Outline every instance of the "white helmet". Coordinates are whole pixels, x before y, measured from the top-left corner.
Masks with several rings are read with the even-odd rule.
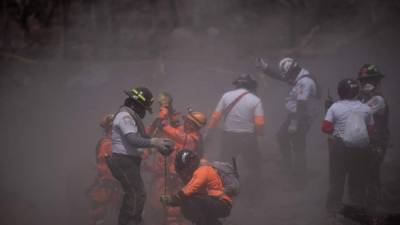
[[[283,58],[279,63],[279,69],[281,73],[285,75],[286,74],[293,69],[293,68],[298,67],[298,63],[292,58],[290,58],[286,57],[288,58]]]

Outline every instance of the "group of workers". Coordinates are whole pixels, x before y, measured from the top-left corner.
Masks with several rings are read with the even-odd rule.
[[[207,127],[204,136],[212,135],[214,129],[221,120],[223,121],[221,143],[221,161],[229,162],[234,157],[241,155],[245,166],[249,171],[245,184],[252,186],[259,180],[262,163],[258,145],[258,137],[262,136],[265,121],[262,102],[256,94],[257,83],[250,74],[244,74],[237,77],[233,83],[235,89],[224,94],[220,100],[208,123],[204,113],[188,109],[187,115],[181,115],[174,110],[172,95],[162,92],[156,99],[160,107],[157,118],[149,127],[145,127],[142,121],[148,111],[152,113],[153,95],[147,87],[138,87],[125,92],[127,98],[116,114],[106,115],[100,123],[105,132],[96,149],[98,175],[89,192],[91,203],[91,225],[103,223],[107,206],[114,205],[122,200],[118,220],[118,225],[141,224],[146,197],[145,185],[141,176],[141,168],[146,169],[153,174],[150,198],[151,209],[149,213],[154,218],[160,218],[158,224],[179,225],[187,224],[186,219],[198,225],[220,225],[219,219],[229,216],[232,206],[233,196],[226,192],[221,174],[215,166],[204,158],[203,138],[201,129]],[[327,112],[322,125],[322,131],[328,134],[330,183],[327,201],[328,212],[333,215],[337,213],[342,201],[346,176],[348,177],[349,193],[352,203],[373,207],[378,204],[380,189],[380,165],[389,143],[388,116],[388,106],[379,89],[383,75],[375,65],[366,64],[361,68],[358,79],[347,79],[340,81],[337,88],[340,99],[334,103],[331,98],[326,101]],[[279,71],[275,71],[261,57],[257,62],[257,67],[269,77],[285,82],[292,87],[286,102],[287,116],[277,134],[277,140],[282,157],[282,171],[295,176],[295,186],[304,187],[307,173],[306,152],[306,136],[319,110],[315,107],[320,105],[320,87],[316,78],[292,58],[283,58],[279,64]],[[361,133],[369,133],[366,145],[355,143],[347,140],[357,136],[354,130],[348,138],[348,120]],[[244,191],[252,192],[251,188]],[[365,168],[370,169],[367,174]]]

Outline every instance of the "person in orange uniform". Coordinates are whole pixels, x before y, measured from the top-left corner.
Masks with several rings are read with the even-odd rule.
[[[222,225],[218,218],[224,218],[229,216],[232,206],[232,199],[224,193],[224,190],[222,180],[218,173],[212,166],[205,164],[200,164],[200,157],[195,152],[185,149],[177,153],[175,161],[175,167],[177,173],[185,185],[180,191],[173,195],[161,195],[160,200],[165,206],[180,207],[184,217],[197,225]]]
[[[160,155],[156,155],[153,163],[150,169],[154,172],[155,176],[153,183],[153,192],[155,192],[154,196],[158,196],[164,192],[165,181],[164,172],[164,164],[166,159],[168,172],[167,185],[167,193],[176,192],[183,185],[176,175],[174,164],[176,154],[183,149],[194,151],[199,154],[202,154],[202,138],[199,130],[206,125],[206,117],[203,113],[190,111],[186,116],[182,116],[184,120],[183,125],[177,121],[176,114],[172,109],[172,99],[169,94],[163,93],[163,96],[169,96],[166,98],[159,97],[160,108],[159,115],[160,124],[159,128],[163,136],[172,139],[175,143],[173,151],[169,157],[165,158]],[[185,224],[181,217],[179,208],[168,207],[166,212],[167,214],[167,224],[172,225]],[[155,208],[162,208],[157,197],[152,204]]]
[[[114,115],[113,114],[109,114],[104,116],[101,120],[100,125],[104,130],[105,133],[98,143],[96,150],[96,166],[97,174],[95,178],[93,183],[89,189],[88,193],[90,200],[91,204],[90,221],[89,225],[94,225],[103,223],[107,212],[107,207],[111,205],[112,206],[117,208],[118,206],[121,193],[120,187],[118,182],[112,175],[106,163],[105,157],[111,155],[111,147],[112,143],[111,138],[111,128]]]

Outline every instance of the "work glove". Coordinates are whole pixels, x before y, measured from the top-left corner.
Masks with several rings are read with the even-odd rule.
[[[289,124],[288,128],[288,132],[289,134],[293,134],[297,133],[298,129],[298,121],[294,119],[292,119]]]
[[[173,202],[173,196],[171,195],[161,195],[160,197],[160,201],[164,206],[168,206],[172,204]]]
[[[167,138],[152,138],[151,137],[150,142],[152,146],[157,148],[160,153],[165,156],[167,156],[171,154],[174,143],[171,139]]]
[[[263,58],[257,58],[256,63],[256,68],[260,69],[261,71],[265,71],[267,70],[269,66],[267,62],[265,62]]]

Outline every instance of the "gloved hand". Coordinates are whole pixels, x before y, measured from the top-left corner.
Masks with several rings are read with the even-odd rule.
[[[160,197],[160,201],[164,206],[168,206],[172,204],[173,202],[173,196],[171,195],[161,195]]]
[[[171,154],[174,143],[171,139],[167,138],[152,138],[151,137],[150,142],[152,146],[157,148],[162,155],[167,156],[170,154]]]
[[[256,68],[261,69],[259,70],[265,71],[267,70],[269,66],[267,62],[265,62],[263,58],[257,58],[256,63]]]
[[[291,134],[295,134],[298,130],[298,121],[294,119],[293,118],[290,122],[289,126],[288,127],[288,133]]]

